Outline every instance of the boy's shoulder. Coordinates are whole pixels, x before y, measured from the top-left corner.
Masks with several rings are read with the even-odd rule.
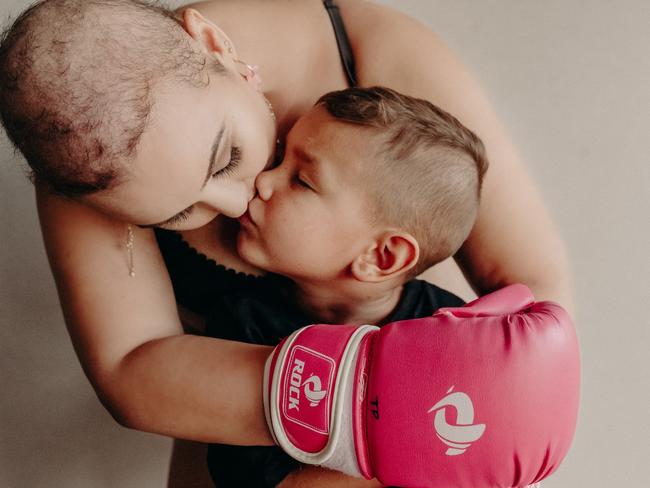
[[[461,298],[452,292],[426,281],[418,279],[412,279],[405,285],[409,285],[413,287],[414,291],[417,290],[421,293],[435,297],[439,302],[439,308],[446,307],[456,307],[465,305],[466,302]]]

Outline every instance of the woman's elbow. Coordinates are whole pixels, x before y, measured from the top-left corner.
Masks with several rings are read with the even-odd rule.
[[[574,292],[573,275],[567,247],[558,235],[557,241],[552,254],[546,256],[534,275],[531,275],[528,285],[531,289],[537,301],[553,301],[559,303],[573,316],[575,311]]]
[[[145,430],[142,414],[138,413],[140,409],[135,403],[136,396],[128,393],[128,381],[121,379],[119,375],[115,374],[109,375],[96,375],[90,379],[98,399],[102,405],[115,421],[120,425],[127,428],[135,430]]]
[[[505,279],[502,284],[503,287],[517,281],[526,285],[531,289],[536,301],[552,301],[559,304],[573,316],[575,312],[575,304],[573,278],[571,267],[566,254],[560,255],[556,253],[555,257],[552,261],[544,263],[544,265],[531,269],[529,273],[516,279]]]
[[[553,301],[559,304],[568,311],[571,316],[575,316],[575,300],[572,275],[569,266],[565,268],[558,268],[547,272],[547,276],[540,280],[532,280],[528,285],[531,289],[537,301]]]
[[[101,404],[114,420],[121,426],[131,429],[139,430],[137,426],[136,419],[133,413],[133,408],[122,398],[118,395],[114,393],[107,387],[94,384],[95,393]]]

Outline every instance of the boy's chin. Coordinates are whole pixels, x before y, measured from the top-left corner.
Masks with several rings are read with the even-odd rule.
[[[249,264],[264,271],[282,275],[292,279],[296,279],[300,272],[291,266],[283,266],[285,263],[286,256],[282,256],[280,262],[269,257],[262,246],[248,236],[243,236],[240,234],[237,240],[237,252],[242,259]]]
[[[240,231],[237,237],[237,251],[239,255],[243,260],[252,265],[261,269],[268,269],[265,265],[266,261],[259,245],[245,232]]]

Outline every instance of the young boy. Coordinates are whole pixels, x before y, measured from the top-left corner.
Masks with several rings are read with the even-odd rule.
[[[379,324],[431,315],[440,307],[463,305],[462,299],[433,285],[413,278],[428,268],[454,254],[470,232],[478,210],[480,190],[487,163],[482,141],[450,115],[425,101],[403,95],[385,88],[353,88],[324,95],[311,111],[298,120],[288,136],[285,156],[279,166],[258,176],[256,183],[257,194],[242,219],[237,242],[239,254],[253,265],[274,273],[251,281],[249,289],[220,297],[208,320],[208,333],[220,338],[274,345],[294,330],[311,323],[354,324]],[[274,486],[300,465],[277,447],[239,447],[212,444],[209,451],[209,467],[214,480],[220,486]]]

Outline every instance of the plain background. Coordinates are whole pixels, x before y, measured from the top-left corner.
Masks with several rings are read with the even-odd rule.
[[[650,457],[649,288],[650,159],[649,155],[650,123],[650,3],[645,0],[550,0],[540,1],[507,0],[383,1],[424,21],[442,35],[480,79],[521,152],[567,242],[573,264],[578,308],[577,324],[582,350],[583,379],[581,413],[573,447],[559,471],[543,484],[546,488],[650,486],[647,461]],[[83,374],[68,339],[41,240],[32,189],[21,171],[22,160],[14,154],[3,133],[0,145],[0,487],[164,487],[171,441],[161,437],[127,430],[117,425],[101,406]],[[0,15],[16,14],[30,3],[25,0],[1,0]]]

